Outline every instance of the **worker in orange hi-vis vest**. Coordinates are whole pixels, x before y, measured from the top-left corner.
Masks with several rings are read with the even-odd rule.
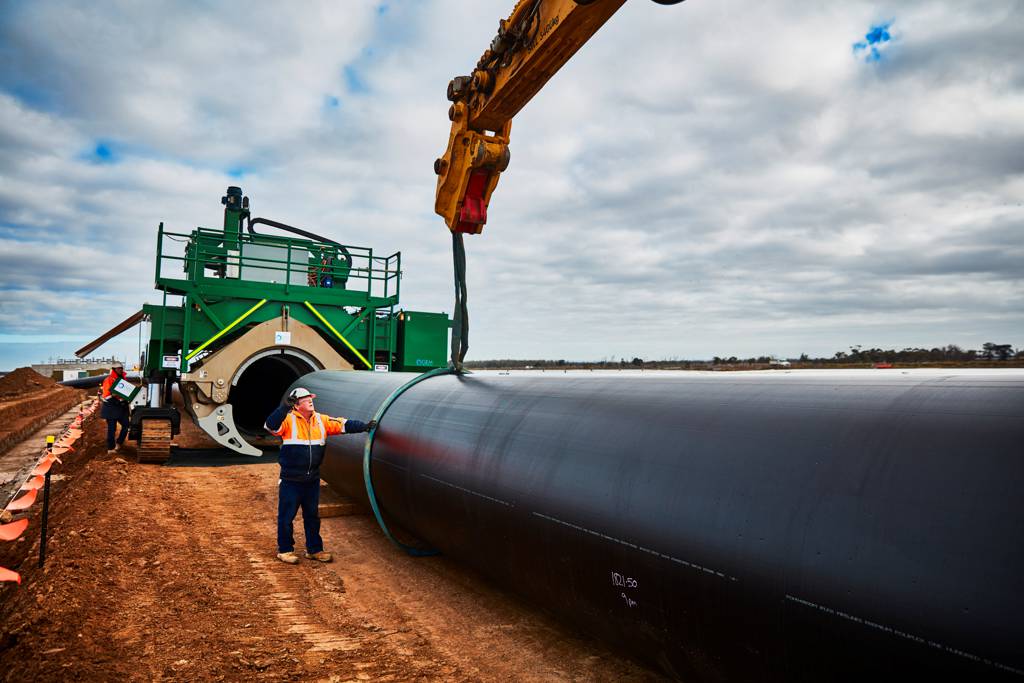
[[[112,387],[120,380],[125,378],[125,371],[122,363],[115,360],[112,365],[110,374],[103,381],[101,391],[102,406],[101,411],[101,417],[107,421],[107,453],[115,453],[115,434],[117,423],[122,426],[116,442],[116,448],[122,446],[128,433],[129,421],[129,407],[128,403],[111,392]]]
[[[306,542],[305,557],[323,562],[330,562],[333,555],[323,550],[318,509],[320,486],[319,468],[324,456],[327,436],[366,432],[375,426],[375,420],[365,423],[358,420],[332,417],[315,412],[313,400],[315,395],[300,386],[289,393],[286,403],[276,409],[266,420],[265,427],[270,433],[283,438],[278,461],[281,468],[277,527],[278,547],[278,559],[289,564],[297,564],[301,558],[294,552],[293,519],[301,507]]]

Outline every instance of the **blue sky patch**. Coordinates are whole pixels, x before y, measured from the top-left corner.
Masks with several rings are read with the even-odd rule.
[[[3,88],[4,90],[23,103],[33,109],[50,113],[59,113],[58,99],[55,93],[51,91],[43,89],[27,83],[19,83]]]
[[[241,179],[252,171],[248,168],[243,166],[236,166],[230,168],[226,170],[226,174],[230,177],[236,179]]]
[[[333,95],[324,95],[324,109],[329,110],[338,109],[340,105],[340,101],[338,97]]]
[[[364,94],[369,92],[369,88],[363,79],[356,67],[352,65],[346,65],[343,70],[346,86],[349,91],[354,94]]]
[[[865,35],[863,40],[857,42],[852,45],[853,54],[857,57],[862,58],[867,63],[875,63],[883,59],[886,46],[893,38],[889,30],[894,20],[871,26],[869,30]]]
[[[97,140],[92,149],[81,155],[81,159],[98,164],[115,164],[121,162],[121,156],[114,143],[104,140]]]

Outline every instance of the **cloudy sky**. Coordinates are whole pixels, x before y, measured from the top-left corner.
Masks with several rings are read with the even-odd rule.
[[[468,239],[472,358],[646,358],[826,354],[855,345],[890,347],[1024,342],[1024,6],[1015,0],[920,2],[693,0],[671,7],[630,0],[518,116],[513,127],[512,162],[492,200],[485,233]],[[433,214],[433,162],[448,142],[446,84],[475,64],[513,0],[262,3],[12,1],[0,11],[0,370],[68,352],[158,297],[152,286],[156,225],[186,232],[198,225],[219,226],[224,188],[238,183],[250,197],[255,213],[383,252],[403,251],[403,305],[412,310],[452,311],[450,240],[442,219]],[[99,351],[135,355],[134,331]]]

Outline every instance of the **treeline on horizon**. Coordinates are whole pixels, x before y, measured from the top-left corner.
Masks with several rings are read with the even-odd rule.
[[[980,350],[962,348],[956,345],[928,349],[911,347],[899,350],[875,348],[865,349],[859,345],[850,347],[848,351],[838,351],[830,357],[811,357],[806,353],[794,358],[780,359],[770,356],[742,358],[735,356],[692,360],[676,358],[649,360],[638,357],[592,361],[577,361],[562,359],[502,359],[466,361],[465,367],[479,369],[598,369],[643,368],[664,369],[751,368],[788,366],[793,367],[869,367],[880,364],[911,366],[950,366],[968,364],[979,366],[1024,365],[1024,347],[1016,351],[1011,344],[984,343]]]

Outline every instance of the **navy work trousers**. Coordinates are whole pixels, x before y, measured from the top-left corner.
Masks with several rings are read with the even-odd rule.
[[[318,510],[320,487],[319,479],[308,481],[299,481],[279,480],[278,533],[278,553],[292,552],[294,550],[293,521],[297,511],[301,506],[305,539],[306,552],[311,554],[323,551],[323,543],[319,532],[320,522]]]
[[[112,451],[115,447],[115,433],[117,425],[120,424],[121,426],[120,434],[116,440],[116,444],[119,445],[124,443],[129,427],[129,420],[127,414],[116,418],[107,418],[107,449]]]

